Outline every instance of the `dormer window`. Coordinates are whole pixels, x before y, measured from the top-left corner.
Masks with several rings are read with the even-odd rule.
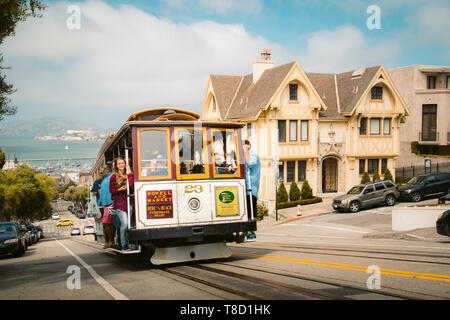
[[[376,87],[372,87],[371,92],[371,99],[374,100],[382,100],[382,98],[383,88],[380,86],[374,86]]]
[[[289,100],[292,101],[298,101],[298,84],[294,83],[290,83],[292,84],[289,84]]]
[[[213,106],[213,111],[216,111],[216,107],[217,108],[215,99],[213,96],[212,100]]]

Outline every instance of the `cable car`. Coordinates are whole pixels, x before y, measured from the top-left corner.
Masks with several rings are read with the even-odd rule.
[[[243,241],[243,232],[256,231],[256,221],[248,219],[246,198],[242,128],[244,124],[227,122],[199,122],[199,115],[193,112],[172,108],[157,108],[144,110],[131,115],[117,133],[111,133],[101,148],[91,173],[95,179],[105,165],[112,162],[117,156],[122,156],[132,169],[135,185],[126,187],[133,192],[128,192],[128,245],[132,249],[131,253],[139,253],[156,265],[208,259],[229,258],[232,252],[225,243]],[[95,238],[101,242],[103,237],[99,233]]]

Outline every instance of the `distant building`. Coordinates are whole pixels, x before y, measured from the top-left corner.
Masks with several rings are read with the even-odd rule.
[[[62,176],[61,175],[49,174],[49,177],[53,179],[54,180],[56,184],[61,185],[65,184],[64,183],[64,180]]]
[[[410,111],[410,115],[405,123],[401,123],[400,136],[400,156],[397,162],[397,167],[417,165],[424,165],[424,158],[416,155],[411,150],[411,143],[415,141],[418,143],[418,149],[421,154],[446,155],[450,155],[450,66],[435,66],[413,65],[411,66],[390,69],[389,73],[400,93],[404,99]],[[449,162],[448,158],[445,159],[441,158],[444,162]],[[432,160],[437,162],[439,158]]]
[[[261,183],[259,199],[271,211],[275,208],[276,186],[279,180],[284,181],[288,188],[293,181],[301,185],[307,179],[314,193],[335,192],[347,192],[353,185],[360,183],[363,172],[384,174],[386,168],[393,172],[400,154],[400,125],[410,113],[389,74],[382,65],[359,69],[337,74],[329,73],[306,73],[298,62],[294,61],[277,67],[270,58],[271,50],[263,50],[260,58],[254,62],[252,74],[242,76],[222,75],[209,75],[201,115],[201,121],[237,121],[245,123],[244,134],[252,141],[252,148],[259,155],[261,162]]]
[[[80,172],[79,175],[79,180],[78,185],[92,185],[93,183],[92,181],[92,177],[89,172]]]
[[[77,184],[79,183],[79,172],[66,172],[64,176],[64,184],[67,184],[71,181]]]

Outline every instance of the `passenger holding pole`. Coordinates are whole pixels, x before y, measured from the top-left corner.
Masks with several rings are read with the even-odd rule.
[[[128,227],[128,216],[127,193],[127,181],[128,179],[129,192],[132,192],[133,182],[133,175],[129,166],[125,162],[123,158],[119,157],[114,160],[113,173],[110,180],[110,186],[109,184],[110,191],[113,197],[113,207],[116,211],[116,215],[120,222],[120,226],[118,231],[120,240],[121,250],[129,250],[127,244],[126,231]]]
[[[257,199],[260,183],[260,174],[261,168],[259,156],[251,149],[251,145],[250,141],[246,139],[244,143],[245,171],[246,192],[247,204],[247,212],[249,221],[256,221],[257,213]],[[246,235],[248,241],[254,241],[256,237],[255,232],[250,232]]]

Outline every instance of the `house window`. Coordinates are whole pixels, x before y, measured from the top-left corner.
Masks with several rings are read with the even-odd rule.
[[[450,76],[447,76],[446,81],[446,88],[449,89],[450,89]]]
[[[298,181],[304,181],[306,178],[306,161],[298,161]]]
[[[437,106],[438,105],[435,104],[431,105],[423,105],[422,122],[422,141],[436,141],[437,133]]]
[[[361,118],[360,123],[360,135],[366,135],[367,133],[367,118]]]
[[[284,182],[284,163],[285,162],[281,161],[280,160],[278,168],[279,170],[279,180],[282,182]]]
[[[289,131],[289,140],[292,141],[297,141],[297,127],[298,121],[296,120],[290,120],[289,123],[290,124]]]
[[[365,167],[366,159],[359,159],[359,174],[362,175],[365,171]]]
[[[279,142],[286,142],[286,120],[278,120],[278,126]]]
[[[297,101],[298,99],[298,84],[289,84],[289,100],[292,101]]]
[[[375,86],[377,87],[372,87],[371,92],[371,99],[376,100],[382,100],[382,96],[383,88],[380,86]]]
[[[214,97],[213,97],[212,101],[213,99],[213,111],[216,111],[216,101]]]
[[[287,161],[287,177],[286,181],[288,182],[292,182],[295,181],[295,161]]]
[[[301,141],[308,141],[308,120],[301,120]]]
[[[379,135],[380,133],[380,125],[381,119],[379,118],[371,118],[370,121],[370,134],[373,135]]]
[[[381,159],[381,172],[384,176],[384,174],[387,168],[387,159]]]
[[[427,76],[427,89],[435,89],[436,87],[436,76]]]
[[[250,123],[248,123],[247,126],[247,133],[250,138],[251,136],[252,124]]]
[[[371,174],[376,173],[374,172],[379,172],[379,159],[368,159],[368,173]]]
[[[391,122],[391,118],[385,118],[383,121],[383,131],[384,135],[390,135],[391,131],[390,133]]]

